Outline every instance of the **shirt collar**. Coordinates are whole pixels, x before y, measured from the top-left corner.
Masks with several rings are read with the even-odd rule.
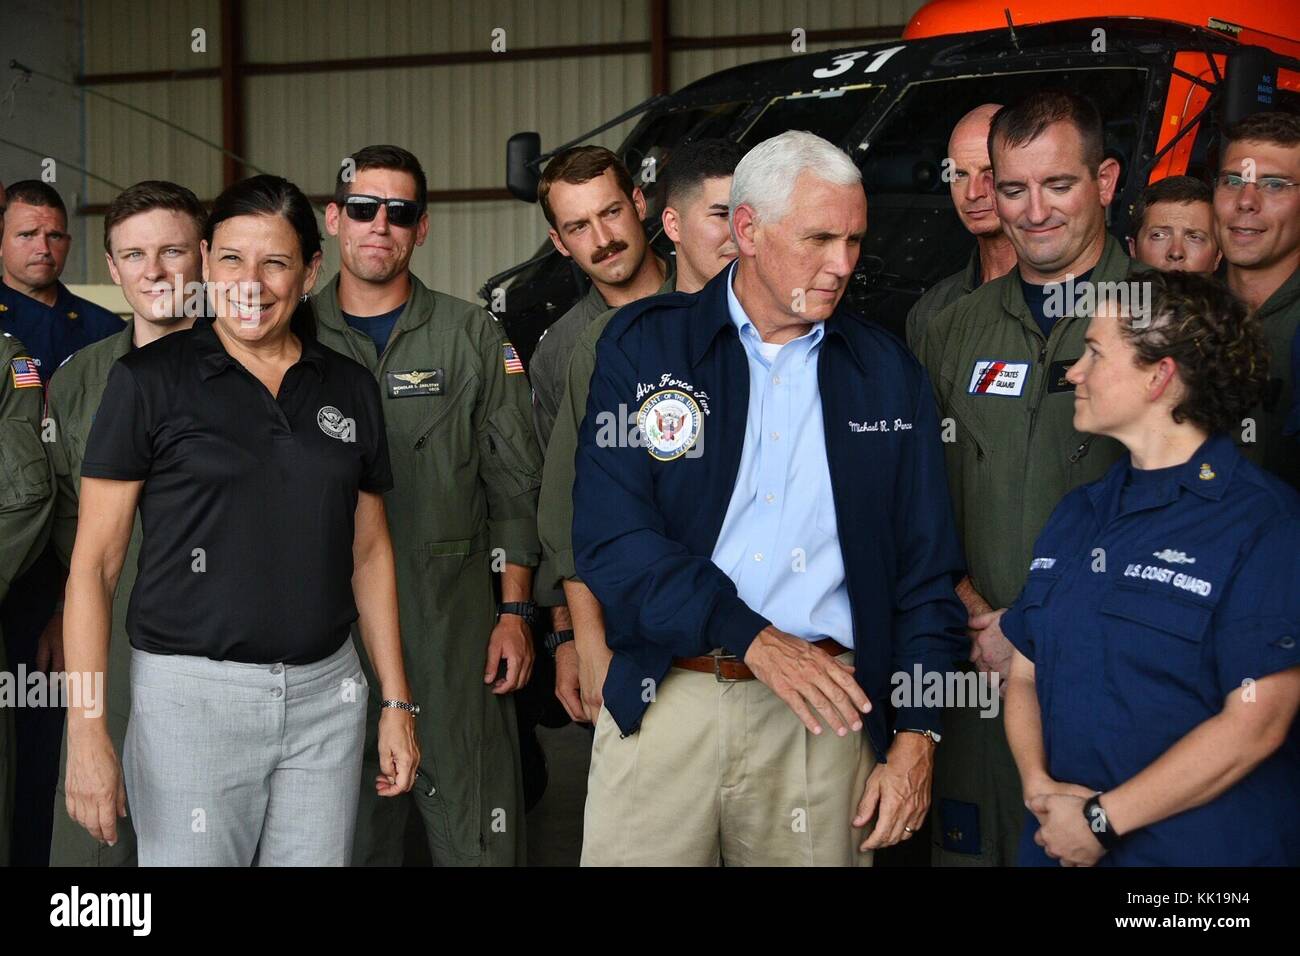
[[[740,263],[738,259],[721,271],[696,294],[692,303],[688,331],[692,367],[698,366],[703,360],[714,340],[725,328],[738,329],[733,321],[729,303],[731,276]],[[841,339],[860,368],[865,372],[868,368],[863,356],[859,354],[854,338],[845,332],[848,323],[860,321],[848,313],[847,307],[842,299],[830,318],[818,324],[826,336],[834,336]]]
[[[1209,437],[1179,469],[1165,487],[1165,497],[1152,500],[1151,505],[1157,507],[1170,503],[1178,497],[1178,489],[1183,488],[1208,500],[1217,501],[1223,498],[1241,457],[1230,437],[1224,434],[1217,434]],[[1087,486],[1087,493],[1095,510],[1102,516],[1115,515],[1132,456],[1127,456],[1118,462],[1102,480]]]
[[[747,338],[756,345],[763,340],[756,327],[745,311],[734,291],[734,275],[736,266],[734,261],[725,271],[727,278],[726,288],[729,319],[737,330],[743,343]],[[825,333],[824,322],[816,322],[809,332],[784,344],[791,345],[798,343],[804,350],[804,362],[808,361],[819,346]]]
[[[1255,314],[1262,319],[1265,316],[1284,311],[1295,302],[1300,300],[1300,268],[1297,268],[1259,308]]]
[[[203,380],[210,379],[230,367],[236,367],[239,363],[228,353],[218,337],[213,326],[215,320],[209,317],[201,317],[196,320],[191,332],[193,346],[199,358],[200,375]],[[314,337],[299,335],[303,353],[297,363],[311,366],[321,380],[325,375],[325,356],[322,347]]]

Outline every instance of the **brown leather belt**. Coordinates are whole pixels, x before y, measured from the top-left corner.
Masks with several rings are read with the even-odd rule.
[[[756,679],[754,674],[743,661],[730,654],[712,654],[695,657],[673,659],[672,667],[713,674],[718,682],[736,682]],[[834,657],[849,651],[833,639],[828,638],[812,643],[818,648]]]

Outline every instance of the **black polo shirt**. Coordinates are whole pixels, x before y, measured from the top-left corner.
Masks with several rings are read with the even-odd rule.
[[[249,663],[308,663],[327,657],[341,646],[358,615],[352,593],[354,517],[359,490],[380,493],[393,487],[378,383],[364,367],[305,336],[301,359],[287,371],[277,398],[224,349],[209,320],[200,319],[191,330],[174,333],[122,357],[113,367],[86,446],[82,477],[144,481],[139,507],[143,538],[137,582],[131,596],[126,625],[133,647],[157,654],[182,654]]]

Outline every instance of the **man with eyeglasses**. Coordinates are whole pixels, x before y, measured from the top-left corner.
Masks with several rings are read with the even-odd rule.
[[[1241,120],[1227,131],[1214,196],[1216,231],[1227,264],[1226,277],[1229,286],[1249,307],[1263,325],[1271,355],[1269,389],[1260,405],[1243,421],[1239,441],[1247,457],[1300,488],[1300,444],[1283,435],[1294,386],[1290,355],[1300,322],[1300,116],[1264,111]]]
[[[384,498],[397,565],[398,598],[406,670],[419,710],[416,723],[423,753],[415,787],[406,798],[379,799],[392,773],[388,755],[377,753],[378,683],[366,667],[372,690],[353,865],[400,865],[410,804],[420,813],[433,865],[512,865],[524,862],[524,813],[517,727],[511,694],[528,683],[533,663],[531,584],[540,552],[535,520],[542,462],[530,422],[530,393],[518,355],[491,314],[473,304],[429,289],[410,272],[410,258],[428,234],[426,175],[416,157],[398,146],[367,146],[342,162],[326,217],[327,232],[338,239],[341,272],[314,299],[321,342],[369,367],[380,383],[395,486]],[[492,573],[500,571],[501,605],[496,603]]]

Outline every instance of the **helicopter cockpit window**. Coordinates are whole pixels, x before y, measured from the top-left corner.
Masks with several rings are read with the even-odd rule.
[[[797,93],[774,98],[740,138],[743,145],[749,147],[788,130],[805,130],[816,134],[838,145],[842,145],[845,137],[884,87],[862,85],[805,93]]]
[[[659,214],[659,204],[656,200],[658,173],[676,148],[685,142],[703,138],[728,136],[737,117],[751,104],[747,102],[732,102],[697,108],[676,110],[649,117],[633,131],[619,151],[636,185],[640,186],[649,206],[648,220]]]

